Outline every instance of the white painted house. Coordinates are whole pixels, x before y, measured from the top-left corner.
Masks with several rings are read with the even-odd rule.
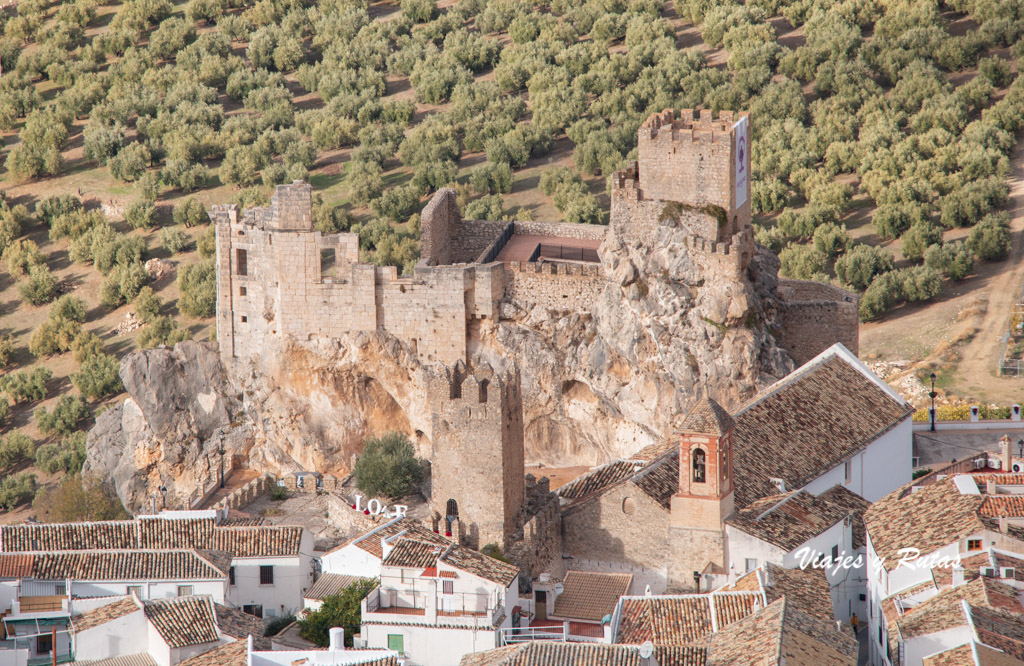
[[[872,663],[885,666],[922,664],[925,657],[956,649],[974,650],[996,648],[1012,652],[1016,644],[995,632],[990,640],[969,628],[985,622],[980,618],[1000,610],[1020,613],[1019,621],[1024,628],[1024,610],[1019,601],[1024,584],[1024,556],[1024,478],[1019,474],[991,473],[985,464],[974,474],[930,474],[876,502],[865,514],[868,561],[868,620]],[[1024,660],[1024,641],[1016,658]]]
[[[321,557],[321,566],[324,573],[365,578],[380,578],[385,545],[403,538],[409,538],[445,546],[454,542],[424,527],[419,523],[409,518],[399,517],[367,531],[329,551]]]
[[[259,619],[221,605],[208,596],[195,596],[145,601],[132,596],[113,598],[107,604],[72,617],[72,635],[74,658],[79,661],[100,660],[146,654],[159,666],[174,666],[188,659],[208,652],[223,644],[247,640],[253,633],[262,641],[263,624]]]
[[[871,504],[839,485],[817,497],[804,490],[768,497],[753,503],[726,518],[727,570],[733,576],[751,572],[764,565],[771,564],[788,568],[822,568],[829,582],[834,617],[847,622],[855,612],[861,618],[867,605],[860,597],[866,593],[864,582],[866,566],[863,520],[863,513]]]
[[[518,599],[518,568],[470,549],[453,544],[444,545],[409,539],[399,539],[394,542],[385,542],[380,584],[362,602],[361,641],[365,647],[390,649],[407,658],[409,665],[444,666],[457,663],[463,655],[498,647],[501,630],[513,627]]]
[[[135,594],[142,600],[207,593],[217,601],[233,605],[261,618],[303,608],[303,595],[313,583],[313,536],[302,526],[252,525],[242,526],[222,525],[227,511],[204,511],[165,512],[131,520],[57,524],[28,524],[0,526],[0,554],[12,555],[43,554],[70,562],[70,552],[91,562],[103,551],[107,560],[132,562],[139,559],[127,553],[143,553],[141,561],[165,562],[173,560],[185,567],[185,561],[201,560],[223,572],[223,580],[209,575],[200,581],[194,577],[186,581],[161,574],[159,569],[138,569],[138,575],[109,579],[75,578],[76,586],[69,594],[84,597]]]

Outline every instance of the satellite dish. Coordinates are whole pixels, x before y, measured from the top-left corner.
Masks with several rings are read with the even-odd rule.
[[[652,641],[648,640],[641,645],[639,649],[639,655],[641,658],[648,659],[653,655],[654,647]]]

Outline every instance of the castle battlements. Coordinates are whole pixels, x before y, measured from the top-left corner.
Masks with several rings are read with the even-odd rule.
[[[659,226],[676,224],[694,259],[710,279],[741,281],[756,249],[751,221],[746,113],[683,110],[652,114],[638,130],[638,160],[613,176],[609,226],[531,221],[462,220],[454,189],[440,189],[424,207],[421,216],[421,256],[413,275],[401,275],[397,268],[360,262],[359,235],[350,233],[323,234],[312,227],[312,186],[300,181],[276,187],[270,205],[242,210],[235,204],[214,205],[209,212],[217,232],[217,333],[223,359],[257,358],[269,337],[334,338],[361,331],[380,331],[396,337],[425,364],[451,364],[468,360],[471,332],[522,312],[589,313],[611,281],[605,261],[618,262],[603,249],[609,236],[649,245],[664,237]],[[855,350],[855,334],[841,340]]]

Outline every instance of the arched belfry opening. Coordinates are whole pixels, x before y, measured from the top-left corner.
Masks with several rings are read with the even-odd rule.
[[[698,448],[694,451],[692,463],[693,483],[704,483],[706,479],[706,455],[703,449]]]

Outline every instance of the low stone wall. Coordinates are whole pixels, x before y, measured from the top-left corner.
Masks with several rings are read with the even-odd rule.
[[[840,342],[855,354],[859,354],[859,299],[855,293],[819,281],[779,280],[780,309],[779,313],[784,333],[785,347],[795,363],[799,365],[807,362],[836,342]]]
[[[557,495],[551,492],[549,479],[545,476],[538,480],[531,474],[525,476],[525,500],[524,515],[526,519],[521,528],[510,539],[506,554],[521,570],[525,579],[531,579],[544,572],[560,575],[562,547],[560,505]]]
[[[338,493],[333,492],[326,494],[327,517],[331,524],[340,530],[349,534],[363,533],[378,526],[389,519],[382,514],[378,516],[369,515],[354,509],[350,500]]]
[[[215,508],[239,509],[250,504],[263,494],[268,493],[271,487],[276,484],[276,478],[268,474],[252,479],[243,486],[237,489],[219,502]]]
[[[538,305],[552,310],[589,312],[607,283],[599,264],[547,262],[533,263],[510,262],[506,264],[504,294],[504,301],[528,311]]]
[[[514,221],[514,230],[516,234],[527,235],[537,235],[584,240],[603,240],[607,233],[608,227],[603,225],[526,221]]]

